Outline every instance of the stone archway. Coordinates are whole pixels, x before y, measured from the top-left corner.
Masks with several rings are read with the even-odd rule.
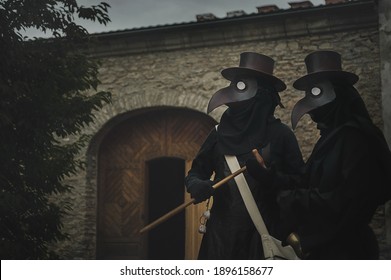
[[[183,170],[188,170],[191,162],[209,132],[216,123],[213,119],[206,115],[192,110],[169,107],[162,107],[158,108],[138,110],[134,112],[107,132],[101,142],[98,154],[98,179],[97,258],[104,259],[148,259],[148,240],[147,235],[140,235],[139,230],[151,221],[147,219],[149,210],[148,199],[148,161],[160,158],[175,158],[182,159],[185,166]],[[187,207],[185,215],[185,233],[184,256],[188,259],[195,258],[198,250],[200,238],[197,232],[199,212],[203,210],[202,205]],[[159,231],[159,227],[153,230]]]

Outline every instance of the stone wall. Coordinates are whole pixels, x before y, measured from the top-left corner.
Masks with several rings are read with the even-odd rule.
[[[384,125],[384,133],[390,148],[391,146],[391,51],[391,2],[387,0],[379,0],[379,23],[380,63],[382,94],[383,113]],[[385,240],[387,245],[391,245],[391,219],[386,219],[386,238]],[[385,214],[387,217],[391,217],[391,200],[385,206]],[[389,251],[388,255],[388,259],[391,259],[391,254]]]
[[[379,51],[379,31],[377,25],[377,12],[373,4],[363,7],[348,3],[336,7],[295,11],[265,16],[245,17],[239,20],[232,19],[206,23],[197,23],[103,34],[97,36],[98,42],[92,53],[101,61],[100,71],[101,90],[110,90],[113,95],[113,103],[96,113],[96,122],[84,131],[92,137],[90,145],[80,155],[87,160],[87,170],[74,178],[69,179],[77,187],[70,198],[73,203],[74,210],[65,222],[65,228],[71,235],[71,240],[60,244],[58,249],[64,258],[95,259],[97,182],[96,159],[99,144],[106,131],[133,110],[147,107],[170,106],[194,109],[205,113],[207,104],[213,93],[230,83],[219,74],[222,69],[238,65],[240,53],[246,51],[260,52],[276,59],[275,75],[284,80],[288,87],[281,95],[285,109],[277,109],[276,115],[290,126],[290,113],[294,105],[304,94],[292,88],[292,83],[306,72],[303,60],[306,55],[315,50],[334,50],[342,54],[344,69],[355,73],[361,77],[356,87],[361,94],[376,125],[383,128]],[[295,131],[304,156],[308,157],[319,135],[312,121],[306,115],[300,122]],[[380,208],[372,224],[382,245],[382,258],[391,258],[390,251],[385,242],[384,209]],[[224,109],[220,108],[212,113],[212,117],[218,121]]]
[[[221,46],[204,47],[168,52],[157,52],[117,57],[101,58],[100,78],[102,82],[101,88],[112,92],[114,99],[113,105],[100,113],[97,116],[110,114],[114,116],[130,106],[147,107],[159,104],[193,108],[205,112],[207,103],[214,92],[221,88],[229,85],[229,81],[225,80],[220,73],[223,68],[237,66],[239,62],[239,53],[246,51],[253,51],[269,55],[276,60],[275,75],[284,80],[288,87],[286,91],[280,93],[285,109],[277,109],[277,115],[286,123],[290,125],[290,113],[295,103],[304,96],[302,92],[296,90],[291,86],[295,80],[306,73],[304,62],[304,57],[312,51],[321,49],[334,50],[342,54],[344,69],[355,73],[361,77],[356,87],[361,94],[376,125],[382,128],[379,63],[378,32],[375,28],[361,31],[319,35],[313,35],[309,37],[286,38],[282,40],[264,41],[257,41]],[[308,156],[316,139],[316,130],[311,120],[304,117],[295,130],[304,155]],[[212,115],[218,120],[219,114]]]

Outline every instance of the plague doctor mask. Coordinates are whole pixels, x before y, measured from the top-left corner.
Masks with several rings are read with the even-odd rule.
[[[285,90],[287,86],[282,81],[273,75],[274,63],[273,59],[264,55],[252,52],[245,52],[240,54],[240,60],[239,67],[233,67],[224,69],[221,73],[224,78],[232,82],[229,86],[219,90],[213,95],[208,104],[207,113],[211,112],[218,107],[222,105],[226,105],[230,106],[243,101],[249,100],[255,96],[262,87],[259,84],[259,80],[271,86],[278,92]]]
[[[305,62],[308,74],[300,78],[294,82],[293,86],[297,89],[305,91],[305,97],[298,101],[293,108],[291,116],[292,128],[295,129],[298,122],[304,114],[309,113],[313,110],[331,102],[337,97],[334,89],[333,82],[344,81],[352,85],[358,81],[358,76],[349,72],[343,71],[341,65],[341,57],[339,53],[332,51],[317,51],[310,54],[305,58]]]

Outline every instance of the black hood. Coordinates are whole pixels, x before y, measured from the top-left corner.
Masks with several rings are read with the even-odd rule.
[[[261,147],[267,144],[267,128],[270,123],[277,121],[274,117],[275,108],[279,103],[279,97],[277,92],[272,89],[263,89],[258,91],[254,97],[248,100],[231,104],[227,110],[223,114],[217,130],[218,136],[218,144],[219,148],[223,154],[232,155],[237,155],[247,153],[256,147]]]
[[[316,122],[322,134],[326,134],[343,125],[349,122],[350,123],[355,122],[362,130],[374,132],[374,126],[367,110],[364,102],[357,91],[352,85],[346,84],[333,84],[336,97],[333,101],[313,110],[309,112],[312,120]]]
[[[338,132],[345,127],[352,127],[362,132],[362,137],[366,137],[370,144],[369,148],[375,156],[381,169],[383,170],[384,177],[380,180],[385,187],[382,189],[384,201],[382,203],[391,198],[391,153],[387,143],[381,130],[373,124],[364,102],[357,91],[352,85],[346,84],[337,84],[334,86],[336,94],[336,99],[329,103],[310,112],[312,119],[317,122],[318,129],[320,130],[321,137],[314,148],[313,152],[307,163],[311,162],[313,158],[316,158],[317,153],[330,143],[332,143],[332,139],[338,136]],[[370,165],[372,163],[362,163]]]

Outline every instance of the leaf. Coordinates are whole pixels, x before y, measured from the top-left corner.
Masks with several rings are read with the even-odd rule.
[[[86,165],[77,158],[80,152],[86,144],[88,137],[81,134],[83,127],[94,121],[94,112],[111,102],[111,94],[104,91],[96,92],[100,83],[98,79],[98,62],[89,58],[87,53],[89,40],[87,30],[74,21],[81,16],[105,24],[110,20],[107,14],[109,5],[104,3],[89,7],[79,7],[75,0],[1,0],[0,5],[0,61],[0,151],[1,156],[0,167],[0,258],[5,259],[41,259],[58,257],[50,248],[49,244],[63,240],[68,236],[63,230],[63,218],[71,209],[71,204],[61,200],[53,201],[53,196],[62,197],[73,189],[72,185],[64,184],[64,179],[75,174]],[[31,27],[52,33],[53,38],[28,41],[19,32]],[[63,142],[60,138],[72,138],[70,142]]]

